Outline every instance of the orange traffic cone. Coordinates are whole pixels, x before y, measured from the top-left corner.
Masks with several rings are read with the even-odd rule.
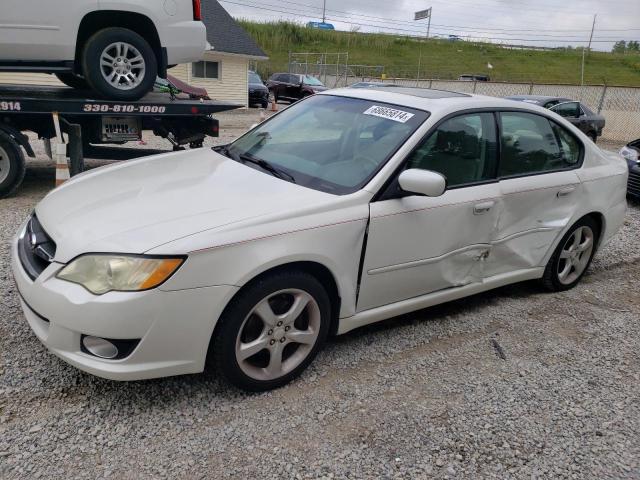
[[[277,112],[278,111],[277,102],[275,96],[273,96],[272,99],[271,111],[273,112]]]

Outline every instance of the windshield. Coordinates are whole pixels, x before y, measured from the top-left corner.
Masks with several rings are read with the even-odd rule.
[[[307,85],[314,86],[324,86],[322,82],[316,78],[311,76],[306,75],[304,76],[303,77],[303,83]]]
[[[397,106],[373,101],[326,95],[317,95],[295,104],[246,134],[228,147],[229,156],[237,158],[248,157],[254,160],[264,160],[274,167],[284,172],[297,184],[325,192],[342,195],[355,192],[365,185],[428,117],[429,113],[402,106]]]
[[[259,84],[263,83],[259,75],[255,73],[249,73],[249,78],[248,80],[250,84]]]

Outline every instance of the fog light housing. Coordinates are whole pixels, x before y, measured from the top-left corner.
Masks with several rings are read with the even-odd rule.
[[[82,335],[81,340],[81,348],[82,352],[101,359],[110,360],[118,360],[126,358],[132,353],[139,343],[140,339],[130,340],[119,340],[109,339],[88,335]]]
[[[99,337],[89,336],[85,336],[82,340],[82,346],[91,354],[100,358],[107,359],[114,359],[118,357],[119,351],[116,345],[105,339]]]

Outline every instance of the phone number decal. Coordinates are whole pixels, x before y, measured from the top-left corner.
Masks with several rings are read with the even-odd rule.
[[[22,108],[20,102],[16,102],[0,101],[0,111],[21,111]]]
[[[142,105],[138,106],[134,105],[125,105],[93,104],[85,104],[83,108],[83,112],[98,113],[166,113],[166,106],[150,105]]]

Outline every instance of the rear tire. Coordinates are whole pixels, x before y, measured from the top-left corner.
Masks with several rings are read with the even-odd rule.
[[[24,156],[21,147],[8,135],[0,131],[0,198],[6,197],[15,192],[22,183],[26,172],[26,168]]]
[[[87,42],[82,54],[82,68],[85,78],[90,86],[100,95],[106,98],[121,101],[134,101],[140,99],[152,89],[158,74],[158,63],[153,50],[145,39],[133,31],[122,28],[106,28],[95,33]]]
[[[82,77],[78,75],[71,73],[56,73],[55,75],[61,82],[70,87],[77,90],[88,90],[90,89],[89,85],[86,80]]]
[[[561,240],[546,267],[541,282],[546,289],[555,292],[569,290],[577,285],[588,269],[595,253],[597,244],[600,234],[600,229],[596,221],[589,217],[585,217],[574,225]]]
[[[326,340],[331,319],[331,301],[323,285],[314,277],[306,273],[297,271],[285,271],[263,277],[243,288],[226,308],[219,321],[209,347],[208,362],[232,384],[241,389],[254,392],[270,390],[283,386],[298,376],[311,363]]]

